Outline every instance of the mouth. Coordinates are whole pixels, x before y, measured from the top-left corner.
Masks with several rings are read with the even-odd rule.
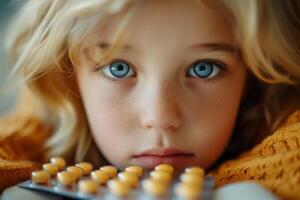
[[[169,164],[173,166],[175,168],[182,168],[188,165],[191,160],[194,156],[194,154],[190,152],[185,151],[174,148],[154,148],[156,149],[152,149],[144,151],[133,156],[132,157],[132,161],[133,163],[141,166],[146,169],[150,169],[148,170],[154,169],[156,165],[163,164]]]

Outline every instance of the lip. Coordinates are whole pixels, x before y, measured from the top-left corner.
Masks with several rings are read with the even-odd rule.
[[[186,151],[180,150],[176,148],[171,148],[171,147],[169,148],[156,148],[144,151],[133,156],[133,157],[148,156],[162,156],[160,157],[166,156],[183,155],[191,155],[193,154]]]
[[[165,164],[169,164],[176,168],[182,168],[187,165],[189,164],[189,162],[194,155],[195,154],[172,147],[170,148],[156,148],[144,151],[133,156],[132,155],[132,159],[133,163],[141,166],[144,168],[149,169],[153,169],[156,165],[164,163]]]

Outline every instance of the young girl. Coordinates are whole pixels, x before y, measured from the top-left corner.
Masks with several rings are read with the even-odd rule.
[[[21,78],[24,84],[23,97],[13,113],[1,120],[0,169],[3,163],[25,170],[18,176],[3,167],[4,179],[0,185],[6,187],[26,178],[37,165],[22,160],[44,162],[53,156],[62,156],[72,163],[84,160],[98,166],[109,163],[115,165],[121,169],[129,165],[139,165],[149,170],[159,163],[169,163],[179,171],[188,166],[195,165],[214,171],[218,185],[241,180],[254,179],[285,198],[300,198],[296,188],[300,186],[299,111],[283,124],[285,118],[299,108],[300,96],[299,80],[300,76],[299,31],[299,6],[297,2],[253,1],[224,0],[216,1],[192,0],[88,0],[84,1],[74,0],[28,0],[12,25],[7,40],[14,60],[13,77]],[[235,160],[221,163],[230,158],[234,158],[251,147],[255,147]],[[271,134],[280,127],[279,131],[261,142],[267,135]],[[279,159],[278,169],[273,166]],[[281,172],[288,168],[290,173]]]

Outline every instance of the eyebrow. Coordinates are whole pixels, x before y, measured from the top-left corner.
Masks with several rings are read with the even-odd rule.
[[[213,43],[200,43],[190,46],[190,49],[206,49],[209,51],[218,51],[235,52],[239,52],[239,48],[234,45],[227,43],[217,43],[211,42]],[[100,42],[99,44],[98,42],[96,46],[101,48],[104,49],[109,49],[107,48],[111,47],[111,43],[107,42]],[[121,48],[124,50],[130,50],[135,48],[127,44],[123,44]]]
[[[191,49],[196,49],[201,48],[206,49],[210,51],[220,51],[235,52],[239,52],[239,48],[234,45],[227,43],[200,43],[198,44],[193,45],[192,44]]]
[[[98,42],[96,46],[102,48],[103,49],[107,49],[112,46],[111,43],[107,42],[100,42],[99,44]],[[120,47],[126,50],[134,49],[133,48],[133,47],[129,45],[125,44]]]

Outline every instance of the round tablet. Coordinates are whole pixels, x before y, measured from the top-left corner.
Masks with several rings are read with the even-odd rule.
[[[43,170],[47,171],[50,175],[51,176],[57,175],[55,174],[57,173],[59,169],[58,169],[57,165],[50,163],[45,163],[47,164],[43,164]]]
[[[95,170],[97,171],[93,171],[91,174],[91,176],[92,180],[93,180],[99,184],[106,184],[109,179],[109,174],[107,172],[100,170]]]
[[[159,181],[170,182],[172,178],[172,175],[168,172],[160,170],[154,170],[156,171],[152,171],[151,170],[150,175],[151,178]]]
[[[57,175],[57,179],[59,183],[66,186],[70,186],[75,183],[76,179],[76,175],[70,172],[64,171],[63,172],[59,172]]]
[[[87,175],[90,174],[93,169],[93,165],[87,162],[82,162],[77,164],[74,166],[80,167],[83,171],[83,175]]]
[[[200,176],[204,176],[205,174],[205,172],[203,168],[197,167],[189,167],[185,169],[185,172],[188,173],[198,174]]]
[[[185,199],[197,199],[199,198],[201,193],[201,189],[200,188],[193,185],[193,184],[184,183],[180,183],[175,186],[175,192],[180,198]]]
[[[143,175],[143,168],[139,166],[128,166],[130,167],[126,167],[125,169],[126,173],[127,171],[130,172],[134,173],[135,174],[139,177],[142,177]]]
[[[75,175],[76,179],[77,180],[78,180],[82,177],[84,172],[83,173],[83,169],[77,166],[70,166],[66,168],[66,171],[69,172],[73,173]]]
[[[148,194],[152,196],[159,197],[165,196],[167,194],[168,186],[162,182],[157,180],[151,179],[147,179],[142,182],[142,187],[144,191]]]
[[[47,184],[49,182],[50,178],[50,176],[48,172],[43,170],[41,171],[35,171],[31,173],[31,179],[33,183],[42,184]]]
[[[90,180],[80,180],[78,184],[78,187],[79,191],[84,193],[91,194],[97,194],[99,189],[99,184],[94,181]]]
[[[172,174],[174,170],[173,166],[172,166],[168,164],[159,164],[161,165],[157,165],[155,168],[155,170],[162,170],[168,172]]]
[[[111,179],[112,178],[113,178],[117,176],[117,173],[118,171],[116,167],[108,165],[109,166],[106,166],[100,167],[100,170],[102,170],[108,173]]]
[[[125,183],[121,180],[117,179],[113,179],[108,181],[108,187],[110,192],[116,195],[121,197],[125,197],[129,195],[130,191],[130,187]]]
[[[57,166],[59,170],[60,171],[64,169],[66,165],[66,162],[63,158],[59,157],[54,157],[50,159],[50,162],[53,164],[57,165]]]
[[[130,187],[136,187],[138,184],[139,180],[137,175],[131,172],[125,172],[127,171],[123,172],[122,172],[118,174],[118,178],[128,184],[129,184]]]
[[[203,181],[204,181],[202,176],[197,175],[199,174],[187,173],[182,173],[184,174],[180,175],[180,180],[181,182],[193,184],[199,187],[201,187],[203,183]]]

